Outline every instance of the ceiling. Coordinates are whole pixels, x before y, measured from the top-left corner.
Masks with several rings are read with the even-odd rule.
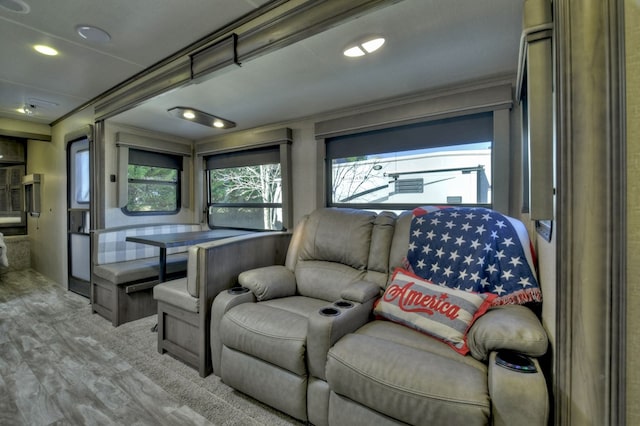
[[[179,105],[192,107],[237,122],[236,130],[289,121],[389,98],[516,72],[522,16],[522,0],[402,0],[289,46],[246,62],[204,81],[173,90],[112,118],[114,122],[158,131],[198,141],[218,135],[222,131],[171,117],[166,110]],[[179,2],[164,0],[55,0],[0,0],[0,53],[3,64],[0,70],[0,116],[46,123],[52,122],[125,80],[240,17],[269,2],[264,0],[184,0]],[[342,51],[346,44],[366,34],[380,34],[386,38],[386,44],[373,55],[357,59],[343,57]],[[78,24],[90,24],[106,30],[113,38],[108,43],[88,43],[74,32]],[[33,52],[31,45],[48,42],[62,53],[48,58]],[[25,2],[30,6],[30,13],[15,13],[2,6]],[[26,103],[36,104],[35,113],[28,117],[15,111]]]

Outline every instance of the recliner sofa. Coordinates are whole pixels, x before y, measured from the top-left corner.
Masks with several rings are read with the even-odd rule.
[[[226,384],[298,419],[317,425],[424,424],[545,424],[548,416],[548,396],[545,381],[536,357],[542,356],[547,350],[547,337],[536,315],[525,306],[511,305],[491,308],[468,329],[469,355],[461,355],[444,342],[398,323],[373,317],[374,305],[390,283],[394,269],[404,266],[409,242],[411,211],[400,215],[345,209],[319,209],[304,218],[294,231],[284,264],[263,267],[241,273],[237,279],[240,286],[221,293],[214,300],[211,313],[211,349],[214,374],[219,375]],[[507,359],[532,363],[529,370],[508,369],[495,363],[498,354]]]

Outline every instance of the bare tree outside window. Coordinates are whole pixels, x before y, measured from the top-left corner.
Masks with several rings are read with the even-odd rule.
[[[217,169],[210,170],[210,197],[211,203],[210,214],[213,218],[213,224],[217,226],[230,226],[254,229],[282,229],[282,188],[280,164],[264,164],[260,165]]]
[[[332,188],[333,200],[343,203],[352,201],[355,202],[375,202],[380,196],[380,190],[387,190],[387,179],[378,160],[369,160],[365,157],[351,157],[335,161],[332,170]]]

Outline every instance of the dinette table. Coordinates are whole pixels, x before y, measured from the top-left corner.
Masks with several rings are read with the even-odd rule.
[[[147,235],[135,236],[130,236],[126,237],[126,241],[150,245],[159,247],[159,282],[164,282],[166,278],[166,257],[168,248],[188,246],[210,241],[242,235],[251,233],[256,231],[229,229],[214,229],[210,230]]]

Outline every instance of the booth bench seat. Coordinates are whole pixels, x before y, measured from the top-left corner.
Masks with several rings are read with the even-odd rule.
[[[152,294],[153,287],[159,283],[159,248],[126,241],[126,237],[170,233],[198,231],[202,229],[200,224],[154,224],[119,227],[92,231],[92,252],[91,293],[92,311],[111,321],[114,326],[155,314],[158,308]],[[167,279],[183,278],[187,272],[188,247],[178,247],[167,250]]]
[[[152,277],[157,277],[159,273],[159,266],[158,257],[139,259],[102,265],[97,265],[94,269],[94,274],[109,282],[117,285],[135,282],[142,280],[147,281]],[[184,273],[186,270],[188,257],[186,253],[177,253],[167,256],[166,262],[167,272],[168,276]]]

